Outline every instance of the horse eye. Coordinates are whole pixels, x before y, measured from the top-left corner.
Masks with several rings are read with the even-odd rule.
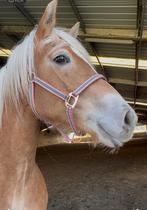
[[[60,55],[56,57],[52,60],[55,62],[60,65],[62,65],[66,64],[70,62],[70,58],[68,56],[64,55]]]

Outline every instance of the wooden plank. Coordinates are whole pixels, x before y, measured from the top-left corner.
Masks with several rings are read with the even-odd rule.
[[[80,30],[80,35],[83,39],[86,38],[94,38],[103,39],[107,39],[132,40],[137,40],[137,30],[135,29],[112,29],[106,28],[108,29],[101,28],[97,29],[93,28],[86,28],[86,34],[85,34],[81,31]],[[33,27],[31,26],[17,26],[11,25],[13,26],[0,26],[0,33],[13,33],[11,34],[20,33],[27,33],[33,29]],[[143,35],[143,40],[147,40],[147,30],[144,30]]]
[[[122,84],[127,85],[134,85],[134,81],[132,80],[123,79],[117,78],[109,78],[109,82],[112,83]],[[145,81],[139,81],[138,84],[138,86],[143,87],[147,87],[147,82]]]

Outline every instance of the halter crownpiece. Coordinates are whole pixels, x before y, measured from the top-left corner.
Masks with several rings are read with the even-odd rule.
[[[64,101],[65,105],[67,118],[70,125],[70,126],[76,135],[79,135],[79,131],[78,133],[77,128],[73,115],[73,110],[75,107],[78,101],[79,97],[79,95],[93,83],[96,81],[101,79],[106,80],[104,76],[96,73],[93,75],[83,83],[77,88],[73,91],[66,95],[62,92],[56,88],[49,84],[44,81],[35,75],[35,73],[31,73],[33,74],[29,77],[29,97],[30,105],[32,109],[33,112],[37,118],[46,123],[47,123],[45,119],[42,119],[38,112],[36,111],[35,104],[35,84],[40,86],[42,88],[51,93],[59,98],[63,101]],[[69,138],[64,134],[62,130],[61,130],[56,126],[55,126],[64,137],[65,139],[69,141]]]

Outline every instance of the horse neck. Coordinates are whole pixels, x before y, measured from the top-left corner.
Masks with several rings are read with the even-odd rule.
[[[24,104],[21,104],[19,108],[19,113],[13,105],[6,103],[7,104],[4,109],[2,126],[0,130],[0,163],[9,162],[8,159],[13,160],[13,163],[17,163],[29,161],[35,161],[35,157],[37,144],[37,141],[39,133],[39,123],[34,116],[29,106]]]
[[[27,193],[29,196],[33,194],[31,188],[33,183],[32,178],[36,180],[33,174],[33,172],[38,179],[38,175],[37,172],[34,172],[36,170],[35,157],[36,152],[37,142],[39,131],[39,124],[33,115],[31,110],[28,105],[22,104],[19,108],[19,115],[18,113],[13,105],[7,103],[4,109],[2,127],[0,130],[0,168],[2,173],[0,175],[0,209],[29,209],[29,207],[27,208],[22,207],[24,200],[27,199]],[[25,186],[30,186],[28,188]],[[30,209],[35,209],[34,207]]]

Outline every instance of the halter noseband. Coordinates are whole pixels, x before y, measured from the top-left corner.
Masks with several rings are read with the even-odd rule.
[[[105,77],[103,75],[95,73],[94,75],[93,75],[83,83],[77,88],[73,91],[66,95],[62,92],[56,88],[49,84],[44,81],[36,76],[34,72],[31,79],[29,79],[29,84],[30,82],[29,89],[29,97],[30,105],[36,117],[42,121],[46,121],[42,119],[36,110],[35,105],[35,84],[38,85],[47,91],[51,93],[59,98],[63,101],[64,101],[65,105],[67,118],[70,125],[70,126],[76,135],[79,135],[76,124],[74,120],[73,114],[73,110],[75,107],[78,101],[79,95],[93,83],[97,80],[104,79],[105,81]],[[69,141],[69,139],[57,126],[57,128],[62,135]]]

